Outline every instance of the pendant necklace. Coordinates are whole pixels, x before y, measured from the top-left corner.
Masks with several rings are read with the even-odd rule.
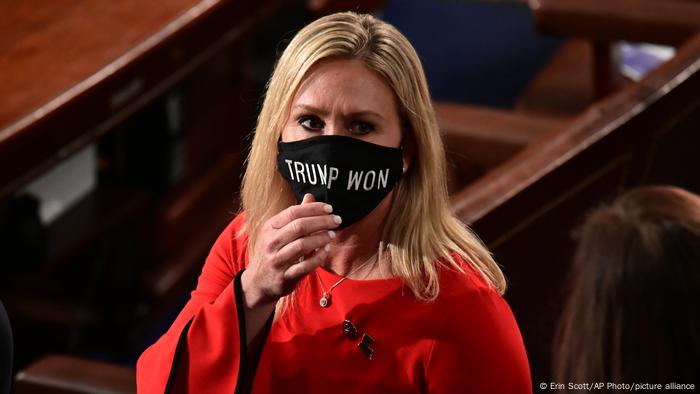
[[[376,256],[378,260],[378,255],[376,252],[375,255],[371,257],[364,263],[349,272],[336,282],[327,290],[326,290],[322,280],[319,275],[317,270],[315,272],[320,284],[323,291],[323,294],[319,302],[320,306],[324,308],[328,307],[330,304],[331,291],[340,284],[351,275],[367,265]]]

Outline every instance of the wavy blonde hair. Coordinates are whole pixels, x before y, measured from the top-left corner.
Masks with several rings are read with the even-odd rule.
[[[391,25],[369,15],[350,12],[340,12],[323,17],[306,26],[295,35],[278,60],[268,84],[265,99],[258,119],[242,185],[242,209],[246,214],[241,232],[248,232],[249,254],[254,252],[260,227],[268,219],[296,202],[292,190],[277,171],[276,147],[297,89],[309,69],[323,59],[338,58],[359,59],[385,79],[398,97],[401,116],[415,143],[415,151],[410,167],[395,186],[393,204],[387,218],[379,247],[379,254],[387,253],[392,272],[401,277],[418,300],[433,301],[440,292],[439,267],[443,265],[465,272],[453,255],[455,251],[477,271],[493,289],[503,294],[506,287],[504,275],[486,248],[473,232],[452,214],[448,200],[445,154],[422,65],[415,50],[403,34]]]

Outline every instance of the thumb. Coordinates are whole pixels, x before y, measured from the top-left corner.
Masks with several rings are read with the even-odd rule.
[[[301,204],[303,204],[310,203],[315,201],[314,195],[310,193],[306,193],[303,198]]]

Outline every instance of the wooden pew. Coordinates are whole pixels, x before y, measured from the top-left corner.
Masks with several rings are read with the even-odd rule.
[[[61,355],[48,355],[17,374],[14,387],[14,394],[56,394],[79,393],[96,393],[127,394],[136,392],[136,381],[133,369],[79,358]]]
[[[535,26],[542,32],[565,36],[569,38],[554,55],[546,66],[532,80],[518,99],[515,109],[520,112],[531,113],[556,117],[570,117],[582,113],[588,106],[623,87],[631,82],[619,73],[611,45],[616,41],[647,42],[677,47],[700,28],[700,11],[698,5],[692,2],[675,0],[662,1],[652,0],[624,0],[611,2],[603,0],[529,0]]]
[[[470,224],[494,252],[496,260],[501,264],[510,283],[507,297],[520,325],[530,360],[534,384],[549,381],[550,365],[549,347],[563,297],[566,292],[565,277],[573,248],[571,232],[589,209],[628,188],[644,184],[674,184],[700,193],[700,179],[695,171],[700,165],[700,135],[697,131],[700,115],[700,36],[696,35],[680,47],[675,57],[638,83],[634,83],[595,104],[562,129],[549,132],[451,197],[454,212],[465,222]]]
[[[41,264],[9,270],[11,262],[5,259],[0,276],[0,297],[7,301],[18,341],[16,367],[21,369],[39,353],[85,351],[85,343],[116,347],[133,340],[179,301],[190,287],[213,241],[236,208],[235,192],[242,165],[243,136],[249,131],[257,99],[241,71],[249,53],[251,32],[271,13],[287,2],[282,0],[260,2],[236,1],[169,0],[155,3],[124,1],[101,4],[83,0],[63,2],[15,2],[4,7],[0,35],[0,204],[8,200],[30,182],[90,143],[104,147],[122,144],[126,138],[141,139],[157,145],[162,127],[152,123],[174,99],[186,102],[182,156],[186,166],[179,178],[160,188],[129,182],[104,169],[118,166],[100,161],[98,187],[45,229],[47,254]],[[144,172],[160,163],[145,152]],[[77,271],[94,280],[81,282],[72,273]]]
[[[0,166],[0,198],[93,139],[98,137],[166,91],[225,46],[240,37],[254,24],[279,5],[280,1],[264,2],[254,5],[250,2],[226,1],[170,0],[156,4],[128,1],[100,4],[79,0],[67,2],[15,2],[4,8],[0,36],[11,38],[0,41],[0,70],[0,95],[4,102],[0,109],[0,157],[3,163],[13,164]]]
[[[678,46],[700,29],[700,6],[682,1],[659,2],[654,0],[626,0],[610,4],[603,0],[541,0],[530,0],[529,5],[532,10],[535,27],[542,32],[563,35],[569,38],[532,80],[518,99],[512,111],[507,111],[448,103],[434,103],[440,125],[444,135],[451,167],[450,180],[450,192],[475,179],[525,147],[532,137],[559,128],[599,100],[631,83],[616,70],[618,65],[611,56],[611,43],[621,40],[639,41]]]
[[[484,107],[470,106],[445,102],[433,102],[442,136],[448,161],[448,187],[450,194],[457,192],[460,188],[484,175],[491,169],[503,163],[546,133],[561,129],[567,121],[523,114]]]
[[[597,41],[607,42],[611,39],[654,43],[675,46],[680,45],[695,33],[700,26],[700,10],[695,2],[682,0],[659,1],[655,0],[618,0],[614,1],[596,0],[527,0],[533,12],[534,23],[540,31],[558,34],[565,32],[567,36]]]

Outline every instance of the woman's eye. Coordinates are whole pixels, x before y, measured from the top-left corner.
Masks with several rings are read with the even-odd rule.
[[[370,133],[370,132],[374,131],[375,127],[373,124],[366,122],[358,122],[353,125],[352,130],[353,134],[361,134],[361,135]]]
[[[314,116],[303,116],[298,119],[298,122],[301,126],[307,130],[317,130],[322,129],[324,125],[322,121],[316,117]]]

